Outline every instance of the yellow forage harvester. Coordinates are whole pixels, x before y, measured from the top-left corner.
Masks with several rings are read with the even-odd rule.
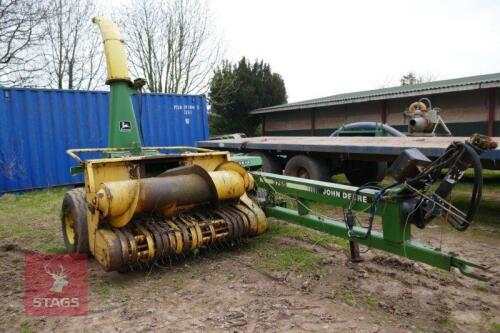
[[[123,270],[166,260],[193,250],[264,233],[268,227],[264,213],[246,194],[254,188],[254,179],[244,168],[230,160],[229,152],[218,152],[190,147],[142,147],[131,98],[144,84],[143,80],[130,81],[123,42],[117,27],[111,19],[104,17],[95,17],[92,21],[99,26],[103,38],[108,70],[107,83],[110,87],[109,124],[109,148],[73,149],[67,152],[81,164],[73,172],[84,172],[85,186],[67,192],[63,201],[61,218],[64,241],[69,252],[92,254],[106,271]],[[101,152],[104,158],[82,159],[80,154]],[[168,150],[168,154],[160,153]]]

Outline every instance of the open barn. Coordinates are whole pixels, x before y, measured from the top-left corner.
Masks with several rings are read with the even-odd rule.
[[[336,129],[345,124],[362,121],[381,122],[392,126],[401,131],[406,131],[407,125],[403,112],[412,103],[422,98],[428,98],[432,101],[432,105],[441,109],[441,116],[454,136],[468,136],[474,133],[481,133],[491,136],[500,135],[500,73],[494,73],[467,77],[372,90],[346,93],[297,102],[257,109],[250,113],[262,116],[263,130],[263,136],[328,136]]]

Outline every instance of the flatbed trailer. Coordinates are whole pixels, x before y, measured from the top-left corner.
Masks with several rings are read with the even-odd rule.
[[[320,180],[328,180],[333,174],[345,173],[349,181],[355,185],[362,185],[367,182],[381,180],[385,174],[389,164],[406,149],[417,148],[430,159],[439,157],[453,141],[465,141],[466,137],[378,137],[350,136],[330,137],[273,137],[257,137],[201,141],[197,143],[198,147],[257,155],[262,158],[263,169],[268,172],[280,173],[284,170],[285,175],[296,176]],[[481,155],[482,166],[486,169],[500,170],[500,148],[486,152]],[[500,142],[500,137],[494,137],[493,141]]]

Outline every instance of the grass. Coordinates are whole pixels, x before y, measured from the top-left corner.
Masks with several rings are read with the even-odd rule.
[[[110,297],[111,293],[111,283],[105,280],[100,280],[97,285],[97,292],[103,299],[107,299]]]
[[[417,325],[416,326],[419,332],[424,333],[426,333],[430,331],[429,327],[428,327],[424,325],[421,326]]]
[[[0,197],[0,235],[2,235],[2,244],[13,243],[18,245],[27,250],[49,253],[59,253],[64,252],[64,245],[62,239],[59,215],[62,200],[67,188],[55,188],[45,190],[33,191],[20,194],[6,194]],[[497,227],[500,201],[500,171],[484,170],[484,195],[474,222],[480,225]],[[329,244],[335,244],[348,251],[348,242],[336,237],[305,228],[290,225],[272,223],[269,232],[263,237],[281,236],[304,241],[321,246]],[[462,208],[467,206],[472,186],[472,175],[468,170],[462,182],[457,185],[453,193],[453,203]],[[292,263],[294,258],[300,261],[296,264],[290,264],[298,269],[309,266],[299,262],[308,260],[312,255],[304,249],[303,253],[296,254],[285,246],[280,249],[273,249],[282,260]],[[342,216],[342,209],[314,203],[310,205],[313,211],[326,216],[334,216],[338,218]],[[472,233],[479,237],[500,237],[500,233],[488,231],[483,228],[472,228]],[[344,175],[335,175],[332,180],[339,183],[348,183]],[[392,180],[388,177],[384,180],[384,184],[389,184]]]
[[[378,305],[380,299],[376,299],[370,294],[366,295],[361,293],[356,293],[352,290],[352,286],[347,285],[343,284],[338,286],[333,292],[333,297],[342,302],[349,305],[354,306],[363,306],[370,310],[376,309]]]
[[[444,330],[448,332],[456,332],[458,328],[457,324],[454,322],[448,319],[444,319],[439,322],[439,323]]]
[[[334,244],[348,251],[349,245],[348,241],[331,235],[302,227],[289,224],[271,223],[269,229],[267,233],[270,237],[275,236],[279,236],[291,238],[296,240],[300,240],[305,241],[314,245],[323,246],[323,247]]]
[[[446,282],[451,283],[455,280],[452,274],[448,271],[435,267],[431,267],[431,271],[437,276],[441,279]]]
[[[21,246],[23,249],[47,253],[59,253],[64,252],[64,246],[62,239],[59,215],[64,194],[68,190],[65,188],[57,188],[30,192],[19,194],[6,194],[0,197],[0,232],[3,240]]]
[[[496,333],[500,333],[500,323],[494,322],[493,321],[490,325],[492,331]]]
[[[323,257],[317,255],[311,250],[299,247],[285,245],[277,247],[272,246],[267,249],[260,249],[260,255],[263,260],[258,264],[262,267],[279,271],[284,271],[307,272],[319,269],[322,261]]]
[[[378,303],[377,299],[374,298],[370,296],[364,296],[362,300],[365,305],[369,308],[372,309],[376,308],[376,307]]]
[[[32,324],[28,321],[22,321],[20,325],[20,332],[23,333],[29,333],[33,332],[31,325]]]
[[[356,306],[357,302],[356,297],[352,291],[341,291],[343,292],[339,292],[339,299],[343,302],[352,306]]]
[[[248,250],[260,256],[257,265],[262,269],[280,271],[278,272],[287,271],[303,272],[320,271],[324,257],[316,253],[312,250],[296,244],[288,244],[284,242],[279,243],[271,240],[277,236],[300,240],[309,239],[312,243],[321,244],[325,244],[328,240],[321,234],[315,235],[315,232],[304,228],[275,223],[271,223],[268,232],[258,237],[252,239],[253,245]]]

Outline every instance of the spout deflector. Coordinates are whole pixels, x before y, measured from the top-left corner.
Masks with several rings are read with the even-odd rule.
[[[124,44],[123,40],[116,24],[108,17],[99,17],[93,17],[92,22],[98,25],[102,36],[104,45],[107,67],[107,84],[114,81],[124,81],[131,82],[128,72],[127,61]]]

